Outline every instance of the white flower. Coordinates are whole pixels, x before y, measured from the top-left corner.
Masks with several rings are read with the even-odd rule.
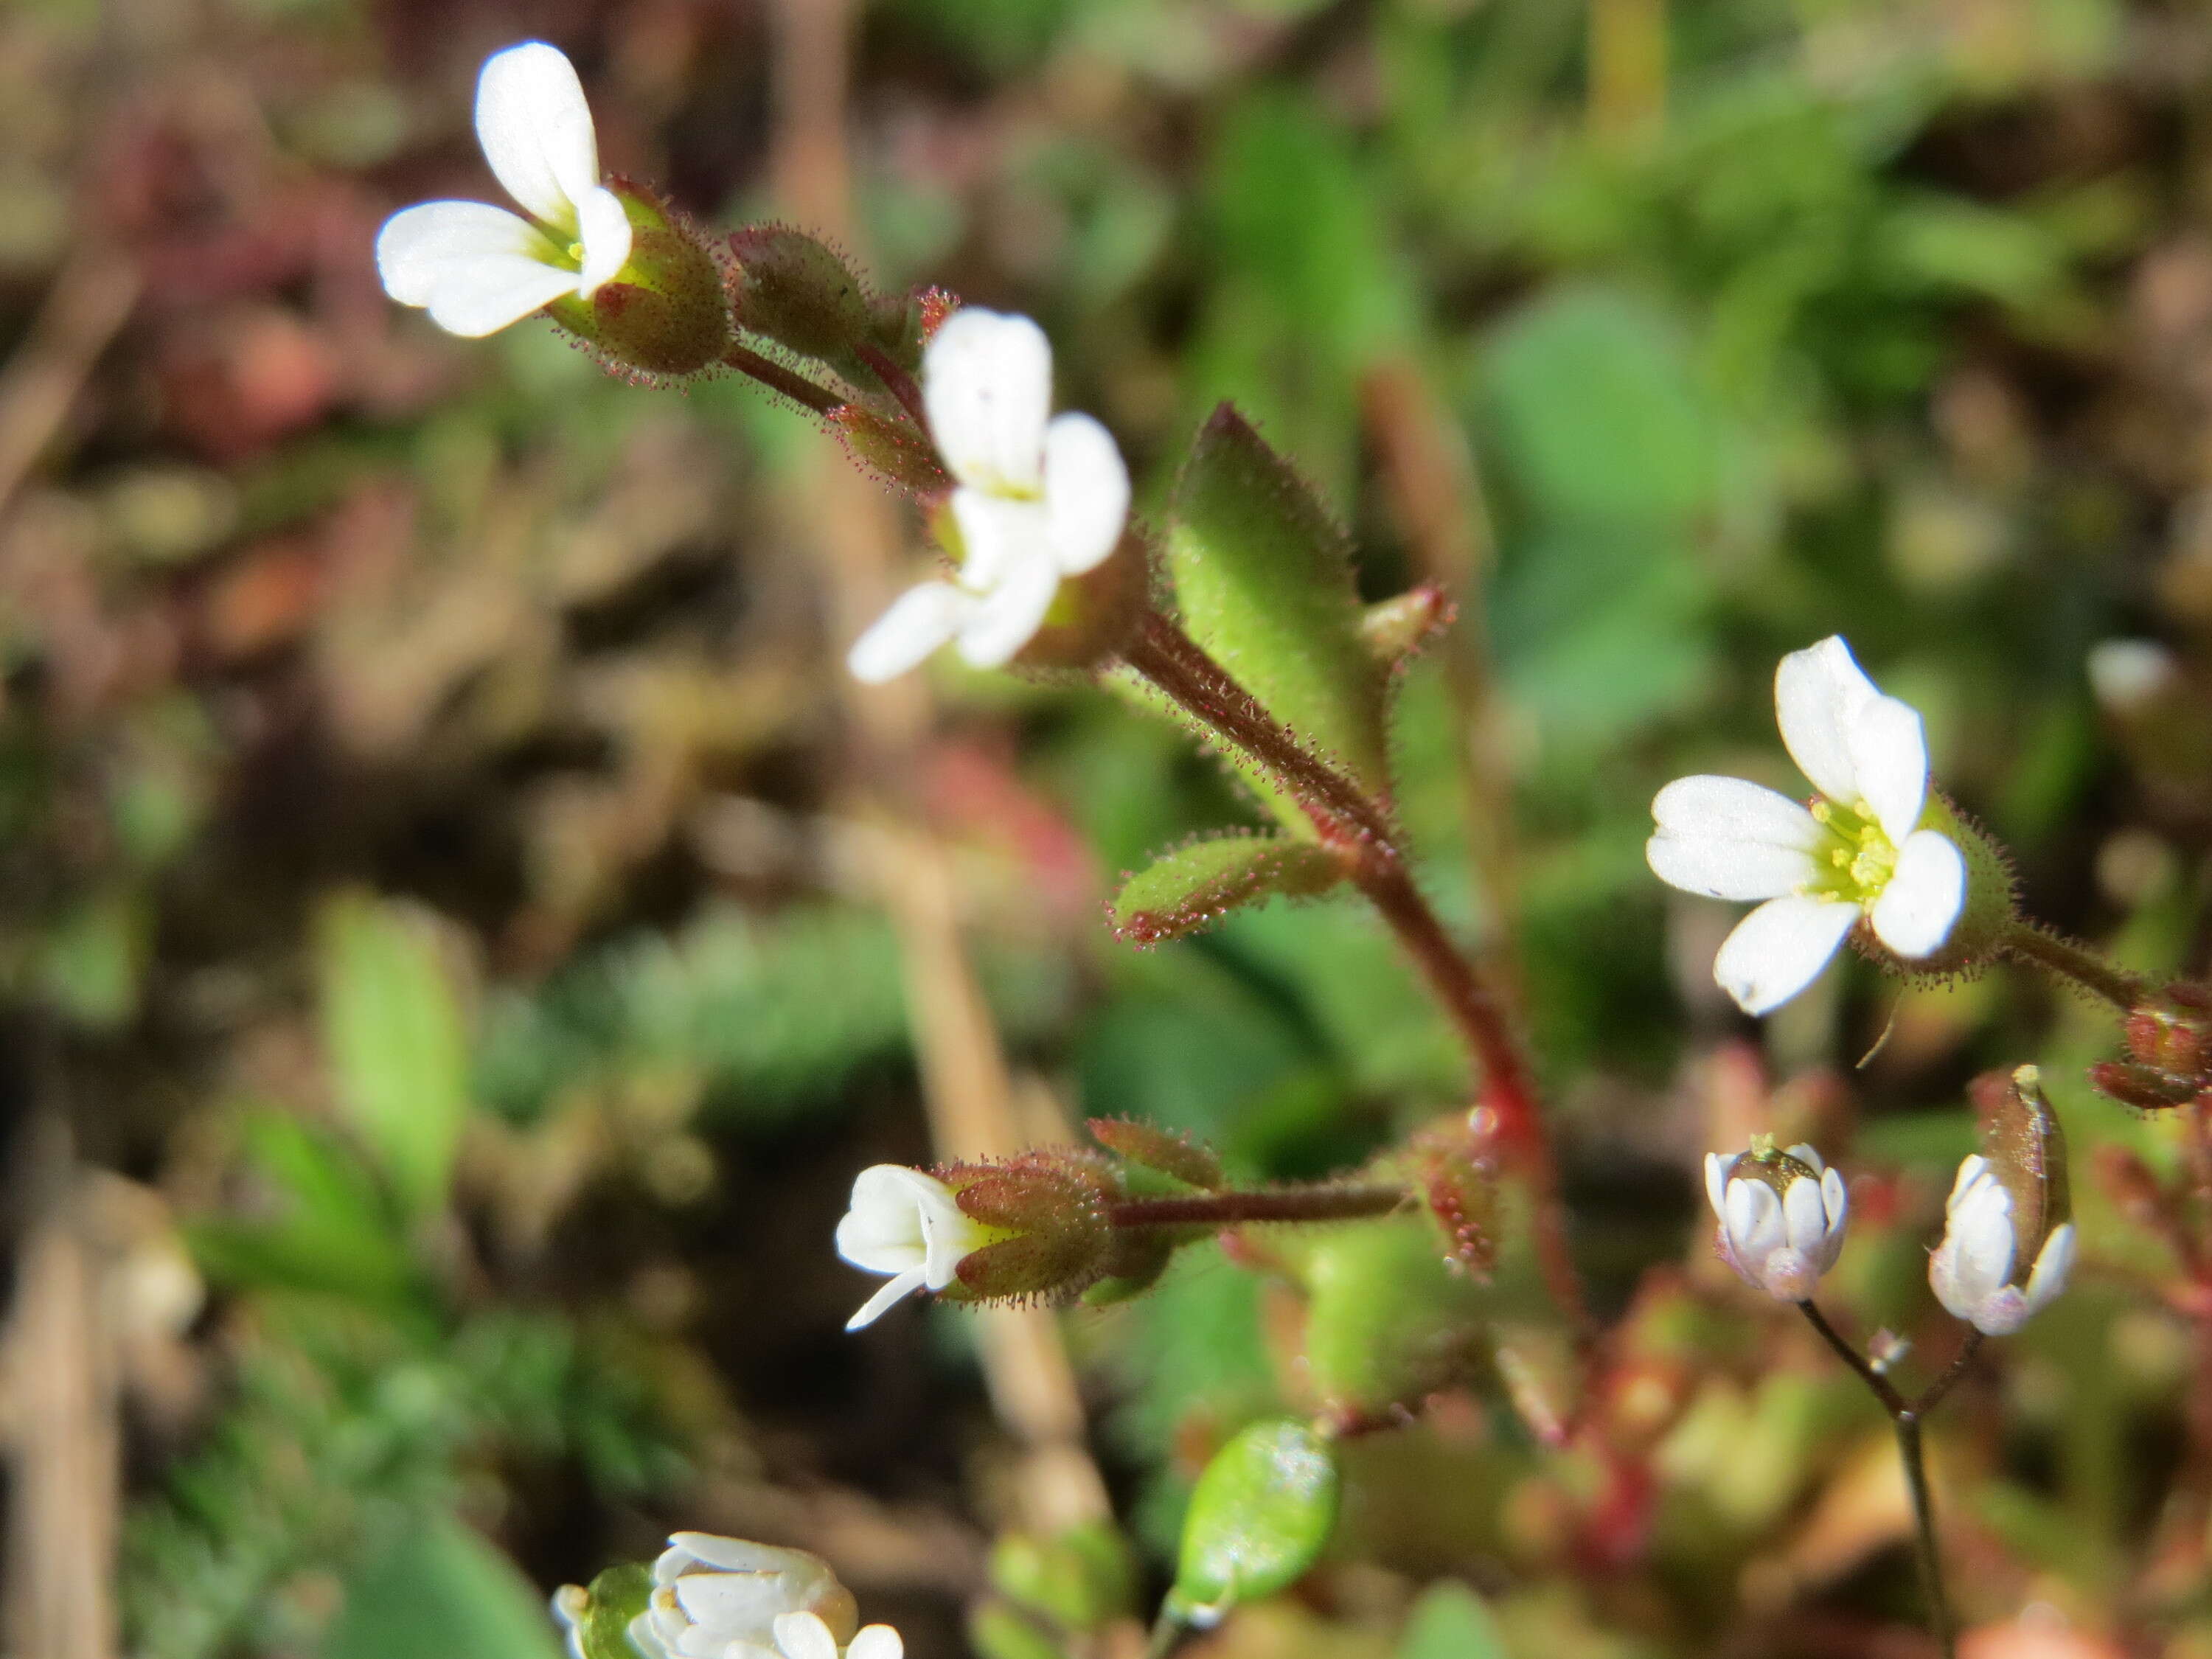
[[[589,1659],[584,1643],[584,1624],[590,1607],[590,1595],[583,1586],[566,1584],[557,1588],[550,1599],[550,1611],[563,1633],[567,1647],[573,1659]]]
[[[1755,1138],[1753,1151],[1731,1158],[1709,1153],[1705,1166],[1707,1196],[1718,1221],[1718,1246],[1721,1255],[1747,1282],[1782,1301],[1805,1301],[1840,1254],[1849,1218],[1848,1193],[1838,1172],[1826,1167],[1815,1149],[1802,1143],[1778,1154],[1764,1138]]]
[[[865,1169],[855,1180],[848,1213],[838,1222],[836,1247],[842,1259],[869,1272],[894,1275],[848,1322],[848,1331],[870,1324],[902,1297],[921,1288],[938,1291],[954,1282],[961,1259],[1002,1236],[961,1212],[951,1188],[927,1174],[905,1166],[882,1164]]]
[[[2075,1252],[2075,1229],[2069,1220],[2049,1231],[2022,1283],[2012,1197],[1989,1159],[1977,1153],[1962,1161],[1947,1204],[1945,1236],[1929,1259],[1929,1285],[1946,1310],[1989,1335],[2009,1335],[2060,1293],[2069,1276]]]
[[[630,1623],[631,1643],[650,1659],[836,1659],[842,1650],[854,1659],[900,1659],[903,1645],[895,1629],[880,1624],[857,1630],[856,1602],[824,1561],[809,1553],[699,1533],[676,1533],[652,1570],[655,1586],[647,1611]],[[556,1595],[556,1613],[564,1611]]]
[[[392,298],[404,305],[427,307],[432,320],[451,333],[471,337],[490,334],[570,294],[586,300],[622,270],[630,253],[632,228],[620,198],[601,184],[593,126],[579,80],[567,58],[550,45],[532,41],[502,51],[486,61],[478,82],[475,123],[480,144],[495,177],[530,217],[477,202],[439,201],[409,208],[386,221],[377,239],[376,255],[383,285]]]
[[[1838,636],[1784,658],[1775,679],[1778,723],[1788,751],[1820,793],[1809,807],[1746,780],[1698,775],[1670,782],[1652,803],[1657,832],[1646,842],[1649,865],[1666,882],[1691,892],[1728,900],[1765,900],[1734,929],[1715,959],[1715,979],[1747,1013],[1765,1014],[1797,994],[1815,977],[1863,916],[1881,944],[1900,958],[1924,958],[1943,947],[1966,905],[1967,866],[1958,842],[1921,820],[1942,810],[1929,800],[1927,755],[1920,716],[1905,703],[1879,693]]]
[[[1051,349],[1043,331],[1030,319],[970,307],[948,318],[928,343],[922,364],[922,398],[939,453],[957,483],[949,503],[962,547],[956,580],[925,582],[908,591],[854,644],[847,664],[863,682],[878,683],[905,672],[948,641],[975,667],[999,667],[1018,653],[1040,628],[1063,579],[1091,570],[1104,561],[1119,543],[1130,502],[1130,477],[1113,440],[1098,421],[1075,412],[1051,418]]]

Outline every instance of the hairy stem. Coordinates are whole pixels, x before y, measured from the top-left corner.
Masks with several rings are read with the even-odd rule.
[[[761,353],[738,343],[726,348],[722,362],[818,415],[828,415],[846,404],[849,398],[837,395]]]
[[[1872,1364],[1836,1331],[1814,1304],[1808,1300],[1796,1304],[1809,1323],[1842,1361],[1861,1378],[1891,1417],[1913,1508],[1916,1534],[1916,1553],[1930,1629],[1945,1659],[1955,1659],[1955,1639],[1945,1591],[1922,1432],[1922,1421],[1966,1372],[1983,1340],[1979,1330],[1970,1330],[1949,1367],[1923,1393],[1909,1401]]]
[[[2000,949],[2008,954],[2097,994],[2125,1013],[2142,1000],[2148,990],[2143,979],[2123,970],[2088,948],[2028,923],[2015,922],[2001,941]]]
[[[1127,1200],[1108,1206],[1108,1224],[1117,1229],[1172,1226],[1226,1227],[1249,1224],[1312,1222],[1371,1218],[1389,1214],[1414,1202],[1414,1194],[1401,1186],[1381,1184],[1323,1184],[1309,1187],[1228,1192]]]
[[[1306,747],[1171,619],[1153,611],[1123,653],[1128,665],[1206,727],[1283,778],[1327,843],[1345,860],[1352,879],[1393,931],[1477,1060],[1485,1083],[1483,1105],[1494,1114],[1498,1139],[1533,1188],[1534,1243],[1548,1290],[1587,1343],[1591,1326],[1571,1255],[1555,1160],[1540,1110],[1534,1073],[1500,1000],[1454,943],[1411,877],[1387,808]]]

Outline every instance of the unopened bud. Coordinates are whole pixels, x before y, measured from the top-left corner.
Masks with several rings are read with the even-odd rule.
[[[1929,1258],[1929,1282],[1942,1306],[1988,1335],[2010,1334],[2060,1292],[2069,1273],[2075,1249],[2063,1131],[2041,1092],[2038,1068],[2026,1065],[2014,1070],[2003,1097],[1984,1132],[1984,1151],[1963,1161],[1947,1203],[1945,1237]]]
[[[2124,1025],[2127,1048],[2134,1060],[2194,1089],[2212,1085],[2212,1014],[2201,988],[2179,983],[2166,987],[2130,1011]]]
[[[1099,1117],[1088,1120],[1087,1129],[1100,1145],[1129,1162],[1164,1175],[1188,1186],[1205,1190],[1217,1189],[1224,1184],[1224,1173],[1218,1152],[1186,1134],[1130,1120]]]
[[[1376,661],[1390,669],[1401,666],[1437,631],[1449,623],[1455,613],[1452,602],[1443,590],[1434,583],[1422,583],[1392,599],[1365,606],[1359,617],[1360,641]]]
[[[765,224],[744,227],[728,238],[737,266],[729,283],[731,304],[738,326],[805,356],[823,362],[859,387],[880,385],[887,368],[896,375],[914,374],[935,319],[928,294],[877,299],[837,252],[816,238],[785,225]]]
[[[2198,1091],[2194,1079],[2178,1077],[2150,1066],[2106,1060],[2089,1066],[2087,1075],[2093,1086],[2112,1099],[2142,1111],[2169,1110],[2189,1103]]]
[[[1840,1254],[1849,1216],[1848,1193],[1838,1173],[1825,1166],[1817,1151],[1807,1144],[1778,1151],[1770,1136],[1753,1136],[1751,1149],[1731,1158],[1709,1153],[1705,1166],[1707,1196],[1718,1221],[1718,1253],[1747,1283],[1781,1301],[1805,1302]]]
[[[891,419],[860,404],[846,404],[831,411],[825,419],[854,464],[891,486],[928,496],[941,495],[953,487],[932,445],[908,422]]]
[[[607,185],[621,202],[632,229],[629,258],[615,277],[598,287],[588,300],[576,295],[564,295],[547,307],[556,322],[593,347],[612,363],[654,375],[684,376],[710,368],[721,359],[732,340],[729,308],[720,269],[700,233],[644,186],[617,178]]]
[[[1297,1582],[1316,1561],[1334,1528],[1339,1503],[1339,1478],[1334,1445],[1310,1425],[1294,1419],[1258,1421],[1242,1431],[1217,1453],[1196,1484],[1184,1523],[1176,1579],[1164,1608],[1172,1618],[1200,1628],[1210,1628],[1235,1607],[1278,1594]]]

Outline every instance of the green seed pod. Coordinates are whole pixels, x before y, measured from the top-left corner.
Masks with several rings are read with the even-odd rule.
[[[1191,1626],[1210,1627],[1237,1606],[1287,1589],[1313,1565],[1333,1533],[1340,1503],[1340,1480],[1334,1445],[1310,1423],[1277,1418],[1249,1425],[1218,1451],[1198,1481],[1184,1524],[1176,1578],[1164,1605],[1169,1615]]]

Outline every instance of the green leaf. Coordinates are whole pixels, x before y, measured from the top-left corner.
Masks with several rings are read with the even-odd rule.
[[[344,1607],[322,1646],[323,1659],[557,1659],[561,1649],[544,1604],[512,1563],[478,1534],[448,1515],[404,1530],[396,1543],[352,1577]]]
[[[1388,790],[1389,772],[1383,717],[1386,675],[1364,645],[1348,545],[1309,486],[1232,408],[1224,404],[1205,426],[1176,489],[1165,557],[1189,633],[1259,702],[1316,751],[1374,793]],[[1311,833],[1302,813],[1285,819],[1302,836]]]
[[[1425,1590],[1413,1607],[1395,1651],[1395,1659],[1509,1659],[1509,1652],[1495,1616],[1483,1599],[1464,1583],[1442,1580]]]
[[[360,892],[337,895],[325,905],[316,927],[324,1037],[339,1109],[377,1158],[408,1215],[419,1216],[439,1209],[446,1200],[458,1139],[470,1104],[468,1057],[459,997],[441,952],[434,921],[423,912]]]
[[[1335,855],[1318,845],[1279,836],[1234,833],[1194,842],[1165,854],[1127,881],[1109,907],[1109,921],[1117,936],[1127,941],[1147,945],[1193,933],[1235,909],[1277,895],[1311,896],[1326,891],[1344,878],[1344,866]]]
[[[1218,1451],[1198,1481],[1185,1522],[1176,1581],[1166,1601],[1170,1613],[1186,1622],[1208,1626],[1234,1606],[1275,1595],[1296,1583],[1314,1565],[1334,1530],[1339,1505],[1340,1481],[1334,1444],[1310,1424],[1292,1419],[1273,1419],[1249,1425]]]
[[[277,1213],[265,1221],[210,1220],[193,1224],[186,1232],[196,1258],[211,1278],[240,1285],[329,1294],[363,1302],[388,1304],[405,1296],[416,1281],[405,1245],[397,1236],[385,1200],[356,1157],[292,1116],[270,1110],[249,1118],[242,1129],[247,1161],[258,1179],[274,1193]]]

